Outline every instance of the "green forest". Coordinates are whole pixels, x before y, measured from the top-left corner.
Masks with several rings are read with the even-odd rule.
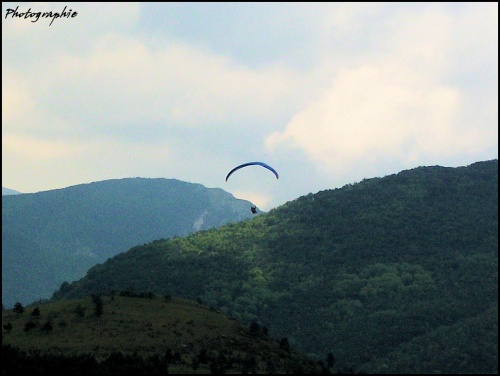
[[[274,338],[287,337],[291,345],[313,358],[325,359],[326,354],[333,353],[338,370],[352,368],[360,373],[498,373],[498,160],[492,160],[457,168],[421,167],[380,178],[368,179],[336,189],[306,195],[252,219],[181,237],[162,239],[131,249],[91,268],[85,277],[73,283],[63,283],[52,300],[68,299],[126,289],[179,296],[195,300],[242,322],[255,322],[268,328]]]
[[[21,194],[2,197],[2,302],[11,307],[16,301],[26,304],[42,299],[49,298],[63,281],[73,281],[83,277],[89,268],[138,244],[144,244],[162,237],[183,236],[201,229],[209,229],[251,217],[250,202],[238,199],[218,188],[207,188],[201,185],[172,179],[127,178],[109,180],[30,194]]]

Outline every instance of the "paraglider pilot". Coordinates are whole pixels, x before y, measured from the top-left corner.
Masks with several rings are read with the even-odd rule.
[[[251,207],[251,211],[254,215],[255,214],[257,213],[256,206],[252,205]]]

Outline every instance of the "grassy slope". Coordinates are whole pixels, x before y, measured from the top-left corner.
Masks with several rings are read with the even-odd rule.
[[[155,355],[163,356],[168,349],[181,355],[182,363],[168,367],[170,372],[188,373],[193,371],[191,367],[193,359],[204,349],[208,350],[208,356],[215,356],[222,353],[235,359],[244,360],[255,356],[257,373],[266,373],[271,362],[275,370],[282,372],[295,369],[298,365],[311,364],[309,360],[294,351],[289,352],[280,348],[279,342],[261,334],[256,336],[250,334],[248,326],[189,300],[173,298],[169,301],[157,296],[153,298],[142,298],[115,296],[103,296],[103,314],[97,318],[94,313],[94,304],[90,297],[76,300],[66,300],[29,306],[21,315],[9,310],[2,311],[3,337],[3,345],[10,345],[27,352],[39,351],[43,354],[65,355],[92,354],[99,361],[103,361],[111,354],[118,351],[125,355],[134,353],[145,358]],[[36,322],[37,327],[27,332],[23,329],[28,321]],[[49,333],[40,328],[50,319],[53,328]],[[209,372],[209,364],[200,364],[197,373]],[[84,317],[75,314],[78,304],[85,308]],[[32,316],[32,312],[37,306],[40,310],[40,317]],[[235,363],[232,371],[238,372],[242,365]],[[12,326],[11,331],[4,328],[9,322]]]

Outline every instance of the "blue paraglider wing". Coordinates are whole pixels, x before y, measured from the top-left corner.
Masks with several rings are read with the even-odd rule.
[[[266,168],[275,174],[276,178],[279,179],[279,176],[277,171],[273,168],[265,163],[261,162],[249,162],[240,165],[234,168],[227,174],[226,179],[226,183],[228,179],[235,171],[236,171],[244,167],[252,165],[259,165]]]

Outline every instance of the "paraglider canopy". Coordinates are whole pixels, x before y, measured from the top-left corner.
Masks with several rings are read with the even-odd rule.
[[[236,171],[240,169],[248,166],[255,165],[261,166],[271,171],[275,175],[278,180],[279,176],[277,171],[273,168],[267,164],[263,162],[248,162],[235,167],[227,174],[226,178],[226,182],[227,182],[229,177]],[[254,215],[255,214],[257,213],[257,208],[254,204],[251,207],[251,211]]]
[[[227,174],[226,179],[226,183],[228,179],[235,171],[236,171],[247,166],[254,165],[258,165],[263,167],[273,172],[277,179],[279,179],[279,176],[277,171],[273,168],[267,164],[263,162],[249,162],[240,165],[234,168]]]

